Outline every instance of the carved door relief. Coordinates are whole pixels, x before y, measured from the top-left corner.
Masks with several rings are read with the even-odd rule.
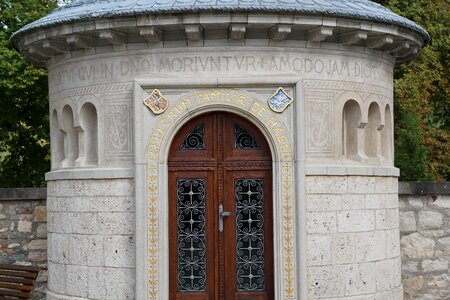
[[[262,133],[252,124],[239,116],[222,112],[214,112],[197,117],[186,124],[177,134],[172,143],[169,155],[169,288],[170,299],[253,300],[269,300],[274,298],[273,292],[272,175],[272,161],[269,147]]]

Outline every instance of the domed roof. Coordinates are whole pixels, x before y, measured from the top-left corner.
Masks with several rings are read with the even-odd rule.
[[[334,17],[346,17],[386,23],[403,27],[418,33],[427,43],[430,38],[426,31],[415,23],[394,13],[383,6],[367,0],[79,0],[58,8],[46,16],[25,26],[11,37],[11,41],[16,44],[23,34],[37,29],[50,27],[56,25],[100,18],[148,14],[186,13],[203,12],[247,12],[296,13],[311,15],[320,15]]]

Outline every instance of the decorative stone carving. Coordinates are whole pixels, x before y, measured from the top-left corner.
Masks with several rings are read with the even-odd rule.
[[[276,26],[270,30],[270,38],[274,40],[278,40],[278,41],[286,39],[286,38],[291,32],[291,26],[283,25],[280,25]]]
[[[394,40],[392,36],[384,35],[385,36],[376,37],[372,37],[368,38],[367,43],[367,47],[369,48],[376,49],[381,48],[386,45],[390,45],[392,44]]]
[[[312,42],[321,42],[325,40],[327,38],[332,36],[333,34],[333,29],[334,28],[321,26],[321,27],[314,29],[308,31],[308,40]]]
[[[230,39],[235,40],[240,40],[244,39],[246,31],[246,26],[243,24],[232,24],[234,25],[230,25],[229,30]]]
[[[116,31],[108,30],[104,30],[99,32],[99,36],[101,40],[103,40],[108,43],[113,45],[117,45],[124,44],[126,37],[126,35],[122,33]]]
[[[341,34],[339,36],[342,44],[355,44],[361,41],[362,40],[366,40],[368,36],[367,32],[358,30],[358,31]]]
[[[203,30],[201,26],[199,25],[188,25],[186,26],[185,27],[185,32],[187,36],[189,41],[198,41],[202,39],[203,37]]]
[[[323,112],[314,110],[312,102],[329,101],[333,110],[340,110],[343,114],[334,114],[329,127],[337,129],[336,133],[342,136],[341,140],[333,141],[333,134],[331,134],[331,148],[335,149],[334,142],[341,151],[334,151],[336,158],[345,158],[361,162],[368,162],[372,164],[382,164],[392,166],[392,142],[393,138],[392,125],[392,118],[389,107],[392,100],[392,91],[388,89],[377,86],[352,82],[344,82],[320,80],[308,80],[304,82],[306,105],[306,120],[308,128],[314,129],[317,122],[311,119],[318,116]],[[327,153],[326,148],[315,147],[313,140],[313,130],[307,130],[306,151],[308,157],[333,157],[332,153]],[[357,120],[353,120],[353,125],[348,128],[348,122],[353,116],[359,116]],[[351,108],[350,101],[355,102],[355,107]]]
[[[112,103],[107,106],[106,116],[107,140],[106,138],[107,146],[106,144],[107,155],[125,155],[130,153],[130,136],[129,113],[130,108],[128,103]]]
[[[163,32],[155,27],[143,27],[139,29],[140,35],[144,37],[147,41],[147,42],[152,43],[160,42],[161,41],[163,36]]]
[[[73,34],[66,36],[66,41],[69,47],[76,49],[83,49],[92,48],[95,44],[95,39],[90,37],[78,35],[79,34]]]
[[[43,48],[48,50],[56,54],[59,54],[64,53],[68,51],[68,47],[67,44],[60,41],[46,40],[45,39],[42,45]]]
[[[331,101],[321,100],[308,101],[308,110],[307,125],[309,129],[307,132],[307,152],[327,152],[331,154],[332,150],[332,135],[331,131],[332,105]]]

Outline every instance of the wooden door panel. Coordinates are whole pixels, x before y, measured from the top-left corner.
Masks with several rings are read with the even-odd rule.
[[[176,295],[176,299],[179,300],[205,300],[214,299],[209,295],[204,293],[200,293],[191,292],[187,293],[179,293]],[[172,299],[171,297],[170,299]]]
[[[236,115],[227,114],[223,122],[223,134],[224,144],[223,151],[223,161],[271,161],[270,149],[264,136],[255,126],[246,120]]]
[[[229,299],[273,299],[273,269],[272,212],[272,200],[271,193],[272,187],[271,174],[270,170],[250,170],[244,171],[240,169],[227,168],[224,173],[225,182],[224,197],[224,209],[231,212],[231,216],[224,222],[226,236],[224,249],[226,282],[226,295],[234,295],[235,297]],[[256,265],[264,264],[263,268],[264,280],[263,284],[252,284],[249,286],[244,282],[240,281],[244,276],[253,275],[258,276],[258,272],[259,268],[254,268],[252,272],[248,272],[245,268],[250,256],[257,257],[253,261]],[[255,254],[255,250],[244,250],[251,247],[256,249],[260,246],[257,241],[262,237],[264,250],[262,255]],[[244,181],[262,186],[260,192],[241,183]],[[253,226],[247,227],[252,230],[252,235],[246,235],[245,232],[251,232],[244,227],[249,224],[249,218]],[[262,226],[262,236],[258,236],[258,221]],[[255,200],[260,196],[264,197],[260,204]],[[239,193],[247,196],[238,200]],[[252,241],[246,238],[250,236],[257,237]],[[241,208],[247,201],[249,205],[245,208]],[[246,195],[250,190],[254,194]],[[251,212],[253,208],[257,209],[257,212]],[[238,276],[238,272],[241,272],[242,276]],[[262,219],[257,217],[262,214]],[[239,192],[237,189],[244,188]]]
[[[221,112],[214,112],[196,117],[183,126],[174,138],[169,153],[169,183],[169,299],[192,300],[273,300],[272,178],[270,149],[263,135],[253,124],[238,116]],[[253,190],[251,195],[246,191],[247,200],[256,199],[261,194],[261,202],[254,208],[243,205],[236,191],[237,186],[248,188],[249,184],[260,186],[259,190]],[[193,233],[200,219],[204,220],[205,233],[204,242],[204,273],[202,258],[198,249],[202,243]],[[263,249],[259,258],[248,263],[254,246],[259,241]],[[261,235],[245,235],[243,228],[251,222],[254,228],[261,229]],[[223,232],[219,231],[219,205],[232,214],[223,218]],[[204,184],[204,206],[197,204],[199,190],[191,186]],[[203,286],[194,288],[195,283],[200,283],[201,274],[206,274]],[[195,139],[202,135],[203,146],[197,148]],[[258,274],[264,278],[263,285],[256,285]],[[191,146],[186,146],[190,137],[194,138]],[[194,270],[192,261],[200,267]],[[199,124],[205,127],[198,131]]]
[[[217,162],[217,140],[215,139],[217,123],[217,116],[214,114],[206,114],[195,118],[183,126],[176,135],[172,142],[169,153],[169,164],[175,162],[192,162],[196,161],[201,162]],[[203,126],[203,130],[196,130],[199,126]]]
[[[169,199],[173,199],[172,209],[169,210],[169,220],[176,220],[169,223],[169,286],[171,299],[214,299],[215,283],[214,270],[215,258],[214,251],[216,238],[214,208],[216,204],[215,175],[213,171],[180,171],[169,173]],[[198,277],[205,276],[205,282],[198,283]],[[189,285],[189,278],[189,274],[194,277]],[[193,261],[199,262],[196,266]]]
[[[244,294],[239,292],[235,294],[235,300],[263,300],[274,299],[268,297],[266,292],[247,292]]]

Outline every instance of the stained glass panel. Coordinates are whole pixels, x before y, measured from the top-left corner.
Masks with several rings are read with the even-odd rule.
[[[177,181],[177,217],[178,239],[178,291],[206,291],[206,246],[205,213],[205,179],[181,179]]]
[[[250,150],[259,149],[259,145],[258,144],[252,135],[244,128],[236,124],[234,126],[234,132],[235,148],[241,150]]]
[[[240,291],[259,291],[264,290],[265,286],[264,273],[264,215],[263,206],[264,202],[263,183],[263,179],[246,179],[235,181],[236,215],[236,252],[237,288]]]
[[[203,150],[205,149],[204,136],[205,128],[204,123],[200,125],[196,126],[186,137],[182,143],[180,148],[183,150]]]

